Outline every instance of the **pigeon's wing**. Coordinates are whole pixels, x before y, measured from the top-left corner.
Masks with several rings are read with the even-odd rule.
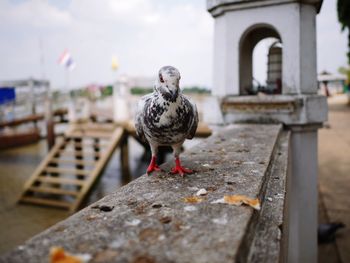
[[[135,128],[137,136],[144,142],[147,142],[144,132],[143,126],[144,128],[144,123],[143,121],[146,109],[148,103],[151,99],[151,94],[143,97],[141,99],[138,104],[135,116]]]
[[[187,137],[187,139],[192,139],[195,135],[198,125],[199,120],[198,115],[197,107],[196,107],[195,103],[192,102],[188,100],[189,105],[192,111],[192,121],[190,123],[189,129],[189,133]]]

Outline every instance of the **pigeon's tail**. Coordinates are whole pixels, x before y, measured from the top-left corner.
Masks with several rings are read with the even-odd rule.
[[[326,243],[333,242],[335,238],[335,235],[338,229],[344,228],[346,226],[344,223],[340,222],[332,222],[334,223],[319,224],[318,229],[318,243]]]

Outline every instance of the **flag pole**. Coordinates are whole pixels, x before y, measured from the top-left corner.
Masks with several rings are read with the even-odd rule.
[[[65,70],[66,74],[65,74],[66,76],[65,80],[66,78],[66,84],[65,82],[67,90],[69,90],[70,86],[69,71],[66,67]]]
[[[44,50],[43,41],[41,37],[39,37],[39,53],[40,59],[41,75],[42,79],[44,80],[46,76],[45,71],[45,63]]]

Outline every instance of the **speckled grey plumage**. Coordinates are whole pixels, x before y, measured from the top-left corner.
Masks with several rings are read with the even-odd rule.
[[[137,135],[143,140],[148,142],[152,149],[156,148],[161,145],[181,146],[185,139],[191,139],[194,137],[198,124],[198,113],[195,104],[193,103],[181,93],[179,86],[180,73],[173,67],[167,66],[160,69],[158,78],[155,85],[153,93],[145,96],[140,100],[135,120],[135,124]]]

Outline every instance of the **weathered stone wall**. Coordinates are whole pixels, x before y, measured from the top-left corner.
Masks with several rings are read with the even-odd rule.
[[[82,253],[91,255],[91,262],[212,262],[278,262],[281,256],[285,255],[283,237],[283,217],[289,143],[289,133],[282,131],[281,125],[235,125],[223,129],[196,147],[182,155],[184,165],[196,170],[196,173],[183,178],[165,173],[160,173],[141,177],[49,229],[0,258],[0,262],[48,262],[50,247],[61,246],[67,251],[74,254]],[[249,206],[238,206],[216,202],[226,195],[243,195],[253,198],[260,198],[261,210],[255,210]],[[207,193],[200,202],[192,203],[186,197],[194,196],[198,190],[205,188]],[[166,171],[170,170],[172,163],[168,163],[162,166]]]

